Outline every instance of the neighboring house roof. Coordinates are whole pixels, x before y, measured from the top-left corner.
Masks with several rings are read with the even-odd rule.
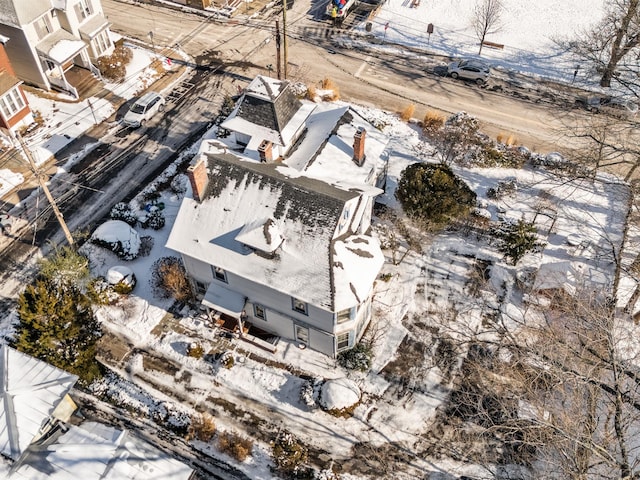
[[[15,27],[20,27],[29,24],[52,8],[51,0],[0,0],[0,23],[6,24]]]
[[[60,29],[49,35],[36,45],[36,49],[50,58],[60,63],[67,61],[75,56],[88,46],[84,41],[78,39],[72,34],[62,29]]]
[[[339,189],[319,180],[301,176],[298,171],[285,166],[244,161],[233,155],[224,153],[207,153],[209,183],[201,204],[190,198],[184,199],[167,243],[169,248],[277,290],[330,311],[336,311],[356,305],[370,289],[373,279],[365,272],[355,286],[337,295],[334,288],[348,285],[359,272],[349,270],[353,254],[359,257],[362,263],[371,264],[370,270],[379,269],[383,260],[377,240],[368,237],[345,239],[345,245],[332,250],[334,234],[346,202],[359,198],[362,192]],[[270,219],[268,233],[273,236],[270,241],[265,237],[265,243],[270,244],[279,236],[284,239],[273,258],[253,252],[239,240],[251,235],[251,244],[256,245],[256,226],[263,225]]]
[[[53,443],[43,448],[30,450],[17,470],[10,476],[10,480],[67,480],[71,479],[94,480],[158,480],[162,479],[181,480],[188,480],[193,472],[191,468],[167,455],[151,445],[123,431],[96,422],[86,422],[78,427],[72,426]]]
[[[7,346],[2,344],[0,351],[0,453],[15,460],[24,452],[56,407],[77,381],[77,377]]]
[[[14,76],[3,70],[4,71],[0,71],[0,97],[11,90],[18,85],[20,85],[22,82]]]
[[[270,141],[275,144],[284,146],[289,144],[290,140],[303,124],[315,105],[308,102],[303,105],[289,86],[289,82],[262,76],[257,76],[245,90],[234,110],[221,125],[222,128],[245,134],[252,137]]]

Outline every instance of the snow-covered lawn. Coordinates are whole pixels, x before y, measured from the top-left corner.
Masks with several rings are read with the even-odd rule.
[[[479,202],[495,223],[507,218],[534,221],[545,247],[541,253],[527,255],[516,267],[507,264],[485,235],[458,231],[429,235],[420,233],[422,250],[385,250],[386,263],[375,291],[373,329],[377,336],[373,366],[369,372],[346,371],[330,358],[280,339],[275,355],[237,339],[223,341],[199,311],[186,308],[169,314],[170,300],[155,298],[149,285],[152,263],[162,256],[174,255],[164,246],[183,194],[164,190],[160,199],[167,225],[161,230],[138,229],[140,237],[153,237],[151,253],[126,263],[100,248],[86,244],[94,275],[106,276],[111,267],[124,264],[135,273],[138,283],[133,293],[114,306],[100,308],[98,314],[106,329],[126,338],[134,348],[119,373],[147,384],[148,402],[174,406],[177,418],[195,413],[195,409],[215,409],[220,430],[250,430],[245,417],[252,415],[262,418],[271,429],[285,428],[310,445],[348,466],[359,444],[375,449],[394,443],[414,452],[434,420],[439,407],[445,405],[464,351],[456,358],[444,358],[437,348],[445,339],[479,334],[489,309],[502,310],[509,318],[520,318],[524,300],[515,280],[522,272],[538,270],[542,265],[571,265],[575,286],[583,282],[608,288],[613,277],[612,247],[617,249],[621,240],[628,189],[614,177],[602,175],[595,179],[573,179],[530,164],[521,169],[455,167],[457,172],[478,195]],[[403,168],[419,159],[415,151],[426,151],[416,127],[377,110],[364,110],[366,116],[385,124],[384,130],[391,138],[388,188],[381,200],[391,209],[398,209],[393,192]],[[322,381],[348,378],[363,393],[351,416],[336,417],[321,408],[318,400]],[[478,466],[415,458],[404,466],[410,479],[414,468],[429,471],[436,467],[452,473],[485,476]],[[118,403],[140,405],[139,391],[128,387],[118,388],[111,378],[109,388],[117,393]],[[516,183],[516,191],[499,199],[487,199],[487,191],[503,180]],[[241,466],[254,478],[269,478],[263,461],[247,461]],[[330,390],[331,404],[355,400],[338,396],[353,397],[353,390],[345,387]],[[487,282],[474,287],[471,281],[479,268],[489,272]],[[210,357],[196,358],[189,356],[189,346],[198,343]],[[220,411],[213,399],[222,399],[235,405],[233,412]],[[151,362],[143,352],[150,352],[171,368],[160,368],[157,361]],[[228,369],[220,358],[225,354],[235,359]],[[145,204],[138,198],[130,203],[135,211]],[[264,437],[257,451],[268,452]],[[221,455],[207,445],[213,455]],[[636,282],[629,278],[630,289]]]

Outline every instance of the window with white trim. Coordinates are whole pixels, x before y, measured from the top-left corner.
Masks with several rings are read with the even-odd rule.
[[[26,105],[22,96],[19,90],[19,86],[16,86],[0,98],[0,108],[5,118],[9,119],[13,116],[19,111],[23,109]]]
[[[352,320],[354,317],[354,310],[356,309],[350,308],[338,312],[336,315],[336,320],[338,324],[339,324]]]
[[[194,283],[196,292],[198,295],[202,295],[206,294],[207,289],[208,285],[202,282],[195,280]]]
[[[264,306],[258,304],[254,304],[253,306],[254,310],[254,317],[259,318],[263,320],[266,320],[266,310]]]
[[[294,297],[291,298],[292,302],[292,309],[297,312],[301,313],[305,315],[308,315],[308,307],[307,303],[300,300]]]
[[[338,334],[336,338],[336,348],[338,352],[339,352],[348,348],[349,348],[349,342],[350,332],[346,332],[344,333]]]
[[[40,40],[49,34],[53,32],[53,28],[49,17],[47,13],[34,22],[34,27],[38,36]]]
[[[212,269],[215,280],[216,279],[223,282],[228,283],[227,278],[226,271],[220,267],[212,266]]]
[[[107,30],[104,30],[97,35],[93,40],[94,49],[95,49],[97,56],[104,54],[112,45],[110,37]]]
[[[88,17],[93,14],[93,9],[90,0],[80,0],[74,7],[79,22],[81,22]]]

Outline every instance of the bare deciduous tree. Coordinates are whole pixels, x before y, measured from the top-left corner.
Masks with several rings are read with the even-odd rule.
[[[472,19],[472,25],[480,42],[479,55],[481,55],[483,44],[487,35],[493,34],[501,30],[502,26],[501,18],[503,10],[503,6],[500,0],[479,0],[474,7],[474,15]]]
[[[628,85],[632,90],[638,75],[620,76],[616,73],[619,68],[632,73],[637,68],[637,55],[632,54],[640,44],[640,0],[614,0],[607,3],[607,10],[603,19],[591,29],[585,32],[578,40],[569,42],[569,47],[578,55],[592,66],[601,76],[600,85],[604,87],[610,87],[613,78],[623,84],[632,83]],[[631,65],[626,64],[627,57]]]

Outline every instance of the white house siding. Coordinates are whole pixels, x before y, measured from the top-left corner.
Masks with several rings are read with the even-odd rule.
[[[330,312],[307,303],[308,316],[293,310],[291,296],[268,286],[256,283],[227,271],[226,273],[227,283],[214,279],[213,271],[211,265],[188,256],[182,255],[186,271],[191,278],[207,285],[211,282],[218,282],[226,288],[242,294],[248,298],[248,304],[246,310],[249,320],[259,328],[271,332],[288,339],[295,339],[295,324],[309,328],[310,332],[309,347],[333,356],[333,345],[330,350],[326,350],[327,341],[326,336],[333,338],[334,324],[334,313]],[[266,311],[266,320],[255,318],[253,304],[258,304],[264,307]],[[314,335],[311,340],[311,331],[326,332],[326,335]]]
[[[0,24],[0,34],[10,38],[10,41],[6,43],[5,48],[17,77],[29,84],[48,90],[50,85],[46,77],[38,67],[39,61],[36,52],[30,45],[26,36],[26,32],[20,29]]]

